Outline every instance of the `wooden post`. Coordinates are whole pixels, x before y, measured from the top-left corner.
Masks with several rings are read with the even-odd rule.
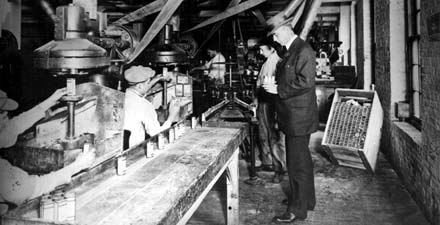
[[[294,28],[301,17],[301,16],[303,13],[306,3],[306,1],[303,1],[302,3],[295,13],[293,20],[289,23],[291,23],[291,27]]]
[[[322,0],[311,0],[314,2],[312,2],[307,15],[306,19],[304,23],[304,26],[299,36],[300,36],[301,39],[306,40],[308,34],[312,27],[315,20],[317,14],[321,5]]]
[[[264,26],[264,27],[268,26],[268,25],[265,19],[263,14],[260,9],[253,9],[255,10],[251,10],[252,15],[254,15],[256,17],[260,24]]]
[[[283,12],[285,17],[287,18],[291,16],[296,10],[301,3],[305,3],[307,1],[303,0],[292,0],[288,6],[281,12]]]
[[[225,224],[232,225],[239,225],[239,177],[238,162],[238,158],[239,148],[234,153],[230,162],[226,169],[227,175],[226,183],[227,187],[227,223]]]

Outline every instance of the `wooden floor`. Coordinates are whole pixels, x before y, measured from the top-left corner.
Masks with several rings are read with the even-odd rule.
[[[384,157],[380,154],[376,174],[372,175],[361,170],[335,166],[331,164],[322,152],[320,144],[324,132],[320,131],[312,135],[311,144],[312,155],[315,167],[315,181],[317,200],[317,204],[314,211],[310,211],[305,221],[299,221],[294,224],[313,225],[360,225],[364,224],[373,225],[379,224],[384,225],[423,225],[428,223],[419,208],[406,190],[399,178]],[[287,175],[281,184],[274,184],[270,182],[272,174],[265,172],[258,175],[267,182],[258,186],[249,186],[243,182],[248,178],[247,163],[240,159],[240,225],[256,224],[260,225],[273,224],[271,220],[273,216],[284,212],[285,208],[281,203],[285,196],[288,186]],[[225,224],[225,217],[226,213],[223,209],[226,202],[224,187],[220,179],[188,223],[193,225],[206,224],[212,225]]]

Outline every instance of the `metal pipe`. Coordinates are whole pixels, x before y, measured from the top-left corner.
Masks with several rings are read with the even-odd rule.
[[[167,24],[165,25],[164,34],[164,44],[171,44],[172,36],[172,32],[173,26],[171,24]]]
[[[232,64],[230,64],[229,67],[229,87],[232,88]],[[231,63],[232,59],[230,56],[230,61]]]

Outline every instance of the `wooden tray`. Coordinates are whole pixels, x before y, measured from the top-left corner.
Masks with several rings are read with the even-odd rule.
[[[374,173],[377,157],[379,149],[383,116],[383,112],[380,101],[376,92],[354,89],[341,89],[337,88],[335,92],[329,116],[323,138],[322,145],[332,159],[333,162],[340,165],[367,170]],[[354,101],[360,105],[351,104]]]

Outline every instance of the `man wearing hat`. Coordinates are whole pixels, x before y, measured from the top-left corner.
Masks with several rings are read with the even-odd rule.
[[[291,19],[274,18],[270,21],[273,28],[271,32],[275,41],[286,47],[287,51],[284,54],[276,72],[276,80],[277,84],[264,84],[263,87],[268,92],[274,94],[278,94],[277,107],[279,126],[286,136],[286,152],[287,168],[290,185],[290,192],[287,200],[283,201],[288,207],[284,214],[273,218],[274,222],[279,223],[289,223],[299,219],[306,219],[308,210],[313,210],[316,204],[314,183],[313,164],[310,151],[308,147],[311,133],[314,133],[318,127],[318,112],[315,89],[315,53],[308,44],[294,33],[290,24]]]
[[[162,80],[170,80],[170,77],[166,76],[158,76],[154,77],[155,71],[148,67],[138,66],[133,66],[125,71],[125,78],[130,86],[126,89],[125,100],[124,130],[125,130],[130,132],[129,141],[129,147],[136,145],[145,140],[145,135],[153,136],[170,127],[173,121],[177,115],[180,109],[178,102],[174,100],[171,100],[169,108],[169,115],[166,121],[161,126],[158,120],[158,117],[153,104],[146,99],[145,98],[146,93],[158,82]]]
[[[72,175],[86,168],[90,167],[94,160],[94,152],[90,151],[85,153],[81,153],[74,162],[59,170],[41,176],[35,175],[30,175],[23,170],[10,164],[7,160],[0,158],[0,215],[4,214],[7,210],[9,204],[19,205],[26,200],[34,198],[51,191],[58,186],[70,182]],[[39,120],[44,117],[46,111],[51,107],[66,93],[66,89],[59,89],[47,99],[33,108],[11,119],[8,117],[8,113],[18,108],[18,104],[13,100],[8,98],[6,93],[0,90],[0,149],[8,148],[14,145],[17,139],[17,136],[35,124]]]

